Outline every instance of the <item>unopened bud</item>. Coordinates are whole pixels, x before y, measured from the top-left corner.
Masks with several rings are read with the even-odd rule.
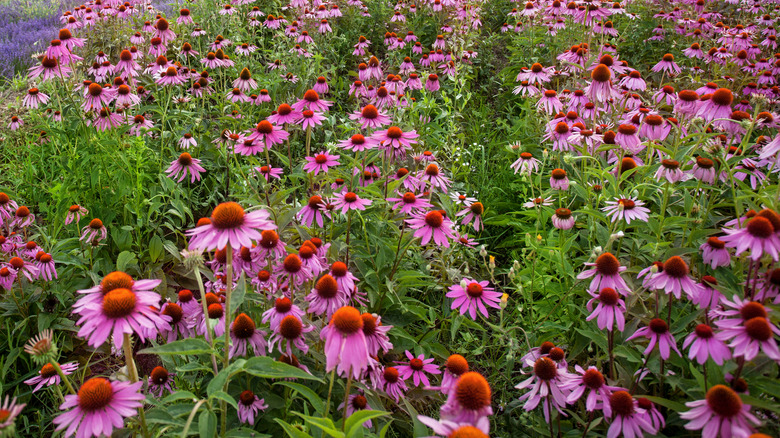
[[[509,298],[508,294],[504,293],[501,298],[500,303],[500,307],[501,309],[505,309],[507,307],[508,303],[508,298]]]

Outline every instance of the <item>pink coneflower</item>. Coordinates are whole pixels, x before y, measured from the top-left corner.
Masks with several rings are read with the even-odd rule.
[[[346,214],[349,210],[365,210],[367,206],[372,204],[371,200],[358,198],[358,195],[353,192],[344,191],[335,195],[335,200],[333,203],[334,210],[339,210],[340,208],[342,214]]]
[[[538,170],[539,166],[539,160],[533,157],[532,153],[526,152],[522,152],[517,160],[510,166],[515,172],[516,175],[518,173],[530,175],[534,172]]]
[[[57,371],[52,364],[46,363],[39,371],[38,375],[30,379],[24,381],[24,383],[31,386],[35,385],[32,391],[33,393],[38,391],[45,386],[59,385],[61,383],[61,379]],[[60,365],[61,369],[66,376],[72,374],[79,366],[77,362],[71,362]]]
[[[79,222],[83,216],[88,214],[88,210],[80,205],[74,204],[69,207],[68,212],[65,219],[65,226],[71,223],[74,221]]]
[[[14,214],[13,218],[10,223],[10,227],[24,228],[30,225],[35,222],[35,217],[30,211],[28,207],[24,206],[19,206],[16,210]]]
[[[41,105],[46,104],[49,100],[49,96],[44,93],[40,92],[39,88],[30,88],[25,96],[23,100],[23,105],[28,108],[37,109]]]
[[[662,56],[662,60],[652,67],[651,71],[656,72],[662,72],[666,73],[671,77],[676,75],[680,73],[681,71],[680,67],[674,62],[674,56],[671,54],[666,54]]]
[[[369,128],[373,129],[380,128],[385,125],[391,123],[391,119],[385,114],[381,112],[374,105],[368,104],[361,111],[350,114],[349,119],[357,121],[361,123],[361,128],[365,129]]]
[[[162,366],[156,366],[150,373],[148,380],[148,384],[149,392],[159,398],[161,398],[166,392],[170,394],[174,393],[174,383],[173,378],[176,374],[170,373]]]
[[[270,214],[263,210],[256,210],[246,214],[244,210],[239,204],[232,202],[220,203],[213,211],[209,223],[187,231],[187,235],[190,236],[190,249],[208,250],[223,249],[228,243],[236,250],[243,246],[252,247],[252,240],[259,240],[261,236],[258,230],[267,229],[276,229],[276,225],[268,219]]]
[[[584,90],[586,96],[593,102],[604,103],[616,96],[616,91],[613,89],[611,80],[612,72],[608,66],[604,64],[598,64],[591,72],[591,82]]]
[[[742,357],[749,361],[755,358],[761,350],[771,360],[780,361],[780,351],[774,339],[775,335],[780,335],[780,330],[769,321],[766,307],[757,302],[752,302],[747,299],[741,300],[735,295],[732,301],[722,298],[721,303],[725,306],[737,310],[713,311],[716,316],[727,317],[714,322],[722,330],[714,336],[718,339],[724,341],[731,341],[728,346],[732,349],[734,357]],[[730,316],[737,316],[734,318],[727,318]]]
[[[731,91],[725,88],[719,88],[711,94],[710,98],[701,103],[699,107],[696,115],[701,117],[708,122],[712,122],[718,119],[724,119],[729,118],[732,112],[731,105],[734,99],[733,94]]]
[[[348,298],[347,292],[340,289],[334,277],[329,274],[324,274],[316,283],[310,294],[306,296],[306,300],[309,304],[308,312],[318,315],[326,315],[327,319],[333,315],[335,311],[347,304]]]
[[[138,392],[144,383],[140,382],[134,383],[108,380],[101,377],[95,377],[84,382],[76,395],[66,395],[63,404],[58,407],[64,412],[53,419],[57,431],[65,430],[64,436],[69,437],[75,435],[79,438],[85,438],[105,436],[111,436],[114,429],[122,427],[125,418],[133,416],[138,408],[142,408],[145,396]]]
[[[88,87],[85,93],[85,100],[82,106],[83,111],[99,110],[106,106],[108,106],[115,96],[114,92],[104,88],[100,85],[96,83],[91,83]]]
[[[555,210],[555,213],[550,217],[554,227],[561,230],[568,230],[572,228],[575,224],[575,219],[570,209],[564,208],[559,208]]]
[[[426,246],[432,239],[437,244],[449,248],[449,239],[454,239],[454,233],[452,229],[452,221],[444,215],[439,210],[433,210],[424,214],[420,213],[407,220],[406,221],[410,228],[415,230],[414,237],[421,237],[421,245]]]
[[[712,269],[722,266],[729,266],[731,263],[731,257],[729,251],[725,247],[726,243],[717,237],[713,236],[708,238],[706,242],[699,247],[702,252],[702,257],[704,265],[710,265]]]
[[[368,366],[369,355],[365,336],[363,330],[363,320],[359,311],[352,306],[344,306],[336,311],[333,315],[328,326],[321,330],[321,339],[325,340],[324,350],[326,358],[326,373],[336,368],[340,376],[351,372],[354,378],[359,378]]]
[[[488,312],[486,306],[498,309],[500,300],[502,294],[489,287],[489,281],[478,281],[467,278],[465,278],[458,284],[451,285],[446,296],[454,299],[450,309],[459,309],[461,316],[468,311],[470,317],[476,321],[477,317],[477,309],[485,318],[489,318]]]
[[[689,298],[697,296],[699,292],[699,287],[689,275],[689,268],[687,263],[679,256],[672,256],[664,264],[662,270],[652,276],[648,282],[647,287],[652,290],[664,290],[666,294],[672,293],[677,299],[681,299],[681,293],[684,291]]]
[[[695,179],[708,184],[713,184],[717,176],[717,172],[714,166],[714,162],[708,158],[698,156],[695,163],[690,172]]]
[[[140,283],[134,286],[131,279],[126,274],[122,276],[116,275],[104,278],[100,289],[81,299],[74,306],[74,313],[80,314],[81,318],[76,323],[82,327],[77,334],[81,337],[86,337],[90,346],[97,347],[102,346],[112,333],[116,348],[120,348],[123,341],[122,335],[135,333],[142,340],[146,337],[145,333],[149,327],[165,327],[168,323],[168,317],[163,318],[154,308],[158,306],[160,299],[159,293],[141,289],[147,283]],[[84,292],[92,292],[94,288]],[[100,294],[99,290],[105,291]]]
[[[387,334],[393,326],[387,325],[382,325],[380,316],[368,313],[363,313],[361,316],[363,320],[363,331],[366,339],[368,350],[371,355],[377,354],[381,351],[386,352],[391,351],[394,345],[390,342]]]
[[[339,261],[337,261],[332,264],[329,274],[335,278],[339,286],[340,290],[349,293],[355,289],[355,283],[357,279],[348,269],[346,263]]]
[[[426,374],[442,374],[437,365],[433,364],[435,358],[425,359],[424,354],[421,354],[416,357],[406,349],[405,354],[409,361],[405,363],[403,362],[396,362],[400,365],[396,367],[400,379],[407,380],[412,377],[415,386],[420,386],[421,382],[425,388],[430,386],[430,382]]]
[[[593,267],[584,271],[577,276],[577,279],[584,279],[593,277],[587,291],[594,295],[596,291],[600,291],[606,288],[612,289],[625,296],[631,293],[631,290],[619,274],[627,269],[625,266],[620,266],[619,260],[612,253],[606,252],[597,257],[594,263],[583,263],[588,267]]]
[[[40,81],[44,82],[48,80],[57,78],[66,79],[72,71],[68,66],[60,64],[56,59],[44,56],[40,65],[29,68],[29,79],[35,79],[41,77]]]
[[[358,390],[361,392],[353,394],[350,394],[347,400],[346,413],[348,419],[353,413],[358,411],[367,410],[372,410],[371,406],[368,403],[366,398],[363,394],[362,390]],[[367,428],[371,428],[373,424],[371,420],[368,420],[361,424]],[[344,408],[344,401],[339,405],[338,409],[341,410]]]
[[[39,273],[39,277],[47,281],[51,281],[57,278],[57,274],[54,261],[51,255],[46,253],[40,250],[35,257],[36,263],[35,267]]]
[[[521,205],[526,208],[539,208],[545,206],[553,206],[553,198],[546,198],[538,197],[536,198],[532,198],[528,201]]]
[[[522,390],[530,388],[530,392],[526,393],[520,397],[520,401],[526,401],[523,407],[527,412],[535,409],[540,403],[542,404],[545,421],[550,421],[550,414],[549,407],[552,406],[562,414],[561,410],[566,404],[566,398],[569,396],[570,392],[565,385],[569,378],[569,374],[563,369],[558,368],[557,364],[551,359],[547,357],[540,357],[533,362],[533,375],[529,378],[514,387],[518,389]],[[471,374],[467,372],[465,376]]]
[[[167,302],[161,307],[160,314],[166,316],[170,319],[169,324],[169,329],[160,330],[160,335],[169,342],[177,341],[177,336],[182,339],[194,336],[193,326],[193,316],[200,310],[192,295],[191,291],[183,290],[178,293],[179,303]]]
[[[322,113],[315,112],[311,110],[305,110],[299,114],[296,120],[296,123],[301,125],[302,129],[306,130],[322,124],[322,120],[323,121],[327,119],[320,114]]]
[[[700,324],[696,326],[695,330],[686,337],[683,345],[684,349],[690,346],[688,357],[692,360],[695,358],[700,365],[704,365],[710,357],[717,365],[723,365],[724,361],[731,359],[731,352],[722,340],[716,338],[712,329],[708,324]]]
[[[87,226],[82,229],[82,233],[79,240],[84,241],[91,242],[96,241],[98,242],[104,240],[107,236],[107,230],[102,221],[97,218],[93,218]]]
[[[387,130],[373,132],[372,139],[380,142],[387,154],[395,159],[403,159],[406,155],[407,149],[411,149],[411,145],[418,142],[415,139],[419,136],[415,130],[405,132],[396,126],[390,126]]]
[[[247,355],[247,346],[251,346],[255,356],[265,355],[267,344],[265,338],[265,332],[257,329],[255,323],[249,316],[244,313],[240,313],[230,325],[230,335],[232,343],[229,355],[231,357],[241,356],[242,357]]]
[[[404,380],[400,377],[398,369],[396,367],[386,366],[380,375],[379,382],[381,388],[387,395],[398,403],[408,389]]]
[[[187,152],[181,154],[178,158],[172,162],[166,172],[170,178],[175,179],[179,182],[183,181],[189,172],[191,178],[191,184],[201,179],[201,173],[206,171],[204,168],[200,166],[200,160],[194,158]]]
[[[197,142],[191,133],[185,133],[177,142],[178,146],[182,149],[188,149],[192,147],[197,147]]]
[[[238,406],[238,412],[237,414],[240,422],[247,424],[254,425],[257,414],[261,411],[263,411],[268,408],[263,399],[260,398],[250,390],[245,390],[239,395]]]
[[[313,157],[305,157],[307,164],[304,165],[303,170],[310,173],[313,172],[315,176],[320,172],[327,173],[330,167],[334,167],[340,164],[338,160],[341,156],[337,155],[331,155],[322,150],[321,152]]]
[[[324,226],[323,214],[329,217],[329,213],[326,209],[326,206],[322,199],[322,197],[318,195],[313,195],[305,205],[301,209],[298,213],[297,216],[306,227],[311,227],[315,220],[319,227]]]
[[[363,134],[356,134],[347,139],[339,142],[339,147],[356,152],[361,152],[366,150],[375,148],[379,142],[371,137],[366,138]]]
[[[639,337],[645,337],[649,339],[649,343],[647,347],[644,351],[644,355],[648,355],[654,348],[658,344],[660,355],[662,359],[667,360],[670,355],[670,349],[673,349],[678,355],[682,356],[677,347],[676,342],[669,330],[668,324],[663,319],[655,318],[646,326],[637,330],[637,331],[625,340],[629,341]]]
[[[433,206],[427,199],[418,196],[411,192],[406,192],[399,198],[387,198],[387,202],[394,202],[391,209],[397,210],[404,214],[411,214],[416,210],[422,210]]]
[[[747,224],[740,228],[724,228],[725,235],[720,239],[725,242],[727,248],[735,248],[735,256],[738,256],[748,250],[750,250],[749,258],[755,261],[760,260],[763,255],[768,254],[777,262],[780,255],[780,240],[771,220],[759,215],[748,219]]]
[[[266,182],[270,182],[270,178],[281,179],[283,172],[283,168],[276,168],[266,165],[263,166],[255,167],[255,171],[256,171],[262,175]]]
[[[639,406],[638,401],[633,398],[627,391],[621,390],[612,393],[609,400],[610,410],[615,416],[609,428],[607,433],[609,437],[617,437],[622,433],[624,437],[643,437],[645,432],[654,436],[658,431],[653,424],[653,420],[649,415],[647,410]]]
[[[650,209],[643,207],[644,201],[627,198],[616,198],[611,201],[606,201],[607,206],[600,209],[603,211],[610,217],[612,222],[615,222],[619,220],[625,220],[628,225],[633,220],[648,222]]]
[[[270,149],[274,144],[280,144],[289,137],[289,133],[286,131],[278,127],[273,125],[271,121],[267,120],[263,120],[257,124],[255,130],[246,139],[254,142],[259,141],[264,143],[266,147]]]
[[[750,411],[751,407],[743,403],[739,395],[732,389],[724,385],[715,385],[707,391],[704,399],[686,403],[690,410],[686,412],[680,413],[680,417],[688,422],[684,427],[688,430],[701,430],[702,437],[738,437],[751,435],[753,428],[750,424],[757,425],[761,423]]]
[[[280,323],[286,316],[293,315],[301,319],[305,313],[296,305],[294,305],[290,299],[286,297],[282,297],[276,299],[272,308],[264,312],[262,322],[264,323],[268,322],[272,331],[277,332]]]
[[[563,110],[563,105],[559,98],[558,98],[556,90],[545,90],[541,99],[536,104],[537,108],[550,115],[554,115]]]
[[[585,370],[577,364],[574,369],[578,375],[570,374],[569,381],[562,386],[566,391],[571,391],[566,400],[567,403],[572,404],[576,403],[588,391],[585,403],[587,413],[597,410],[603,410],[605,415],[608,417],[612,415],[610,400],[613,391],[617,391],[621,388],[606,385],[606,380],[602,374],[597,368],[592,366]]]
[[[167,44],[168,42],[172,41],[176,38],[176,34],[170,29],[168,21],[164,18],[160,18],[155,24],[155,28],[154,37],[162,39],[163,44]]]
[[[332,102],[323,100],[319,98],[319,94],[310,88],[304,95],[302,99],[292,105],[293,110],[301,111],[306,108],[312,111],[322,112],[326,112],[333,103]]]
[[[551,188],[558,190],[568,190],[569,186],[569,180],[567,174],[565,170],[556,168],[551,172],[551,176],[549,181]]]
[[[426,166],[425,169],[420,171],[416,176],[421,185],[421,189],[425,190],[426,183],[430,185],[430,189],[438,188],[442,190],[442,192],[446,193],[449,185],[452,184],[450,180],[442,174],[438,165],[431,163]]]
[[[606,329],[611,331],[616,324],[618,331],[623,331],[625,327],[625,316],[626,308],[625,303],[614,289],[606,287],[597,294],[590,292],[593,297],[587,304],[587,310],[593,312],[585,319],[589,321],[597,318],[597,327],[602,330]],[[593,304],[596,300],[599,303],[593,311]]]

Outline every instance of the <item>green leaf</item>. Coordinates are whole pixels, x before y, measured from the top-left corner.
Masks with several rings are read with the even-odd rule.
[[[776,413],[780,413],[780,405],[779,405],[768,400],[760,399],[756,397],[750,395],[744,394],[739,394],[741,398],[744,403],[750,405],[755,408],[765,409]]]
[[[358,433],[358,429],[362,428],[363,423],[369,420],[388,415],[388,412],[373,410],[361,410],[355,412],[346,420],[345,427],[347,437],[354,437]]]
[[[192,401],[198,399],[192,392],[179,390],[162,399],[161,402],[164,404],[169,404],[176,401],[183,400],[187,400]]]
[[[247,361],[244,359],[238,359],[219,372],[220,373],[210,381],[207,387],[207,392],[210,396],[222,390],[229,379],[232,375],[243,368]]]
[[[158,261],[163,252],[163,244],[162,240],[159,235],[155,235],[149,242],[149,253],[151,261],[154,262]]]
[[[238,411],[238,406],[236,400],[229,394],[223,391],[217,391],[209,395],[210,399],[212,398],[227,402],[229,404]]]
[[[428,428],[419,421],[417,417],[418,415],[417,411],[413,408],[406,398],[402,398],[405,407],[412,420],[413,426],[414,436],[425,436],[429,435]]]
[[[232,291],[231,296],[231,306],[233,306],[231,309],[231,314],[235,314],[243,303],[245,298],[246,288],[246,277],[242,274],[239,279],[237,283],[236,288]]]
[[[330,436],[334,438],[343,438],[345,437],[344,433],[338,430],[331,419],[327,418],[322,418],[309,416],[296,412],[292,413],[304,419],[307,424],[312,425],[320,429],[326,433]]]
[[[210,345],[204,340],[196,338],[190,338],[172,342],[162,345],[145,349],[138,352],[138,354],[147,354],[168,355],[172,354],[185,355],[203,354],[212,353]]]
[[[199,417],[199,433],[201,438],[212,438],[216,436],[217,423],[217,419],[215,414],[212,411],[208,410],[202,412]]]
[[[317,393],[310,388],[298,383],[286,381],[280,381],[273,384],[278,385],[284,386],[296,391],[307,399],[315,410],[315,412],[321,413],[324,412],[324,403]]]
[[[273,419],[279,424],[280,424],[290,438],[312,438],[311,435],[304,432],[284,421],[279,418]]]
[[[253,357],[246,361],[245,372],[258,377],[269,378],[294,378],[306,380],[313,380],[321,382],[323,381],[319,378],[311,375],[296,367],[291,366],[275,360],[269,357],[262,356],[260,357]]]
[[[117,256],[116,266],[116,270],[124,272],[129,265],[137,264],[136,255],[129,251],[123,251]]]
[[[389,420],[382,428],[380,431],[379,436],[381,438],[385,438],[390,426],[392,423],[392,419]]]
[[[677,412],[683,412],[689,410],[684,404],[659,397],[645,395],[642,397],[646,398],[656,404],[660,405]]]

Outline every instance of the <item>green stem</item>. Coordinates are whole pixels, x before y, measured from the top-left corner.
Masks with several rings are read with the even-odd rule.
[[[54,367],[57,373],[60,377],[62,381],[65,385],[69,393],[76,396],[76,392],[73,387],[69,380],[63,371],[58,363],[54,361],[48,362]]]
[[[208,317],[208,310],[203,283],[199,267],[195,267],[194,271],[200,292],[202,308],[204,317],[204,322],[206,326],[206,336],[210,344],[211,350],[212,350],[211,357],[214,374],[215,377],[219,373],[216,358],[214,354],[214,332]]]
[[[348,371],[348,377],[346,386],[345,391],[343,407],[343,411],[342,426],[341,430],[344,432],[346,423],[347,415],[348,400],[350,392],[352,380],[351,366]]]
[[[225,325],[224,332],[224,349],[223,370],[227,369],[229,365],[230,337],[230,328],[231,316],[230,309],[233,275],[233,265],[232,267],[233,251],[232,247],[229,243],[226,248],[227,253],[226,256],[227,262],[226,285],[225,311],[224,320]],[[221,401],[221,408],[222,415],[221,422],[222,425],[221,430],[222,437],[226,437],[227,401]],[[227,394],[229,382],[227,378],[223,389]]]
[[[132,343],[131,335],[128,333],[124,333],[123,342],[123,349],[129,378],[131,382],[135,383],[139,381],[139,375],[133,358]],[[142,431],[142,437],[147,438],[150,436],[146,424],[144,409],[142,405],[138,410],[139,414],[139,421]]]

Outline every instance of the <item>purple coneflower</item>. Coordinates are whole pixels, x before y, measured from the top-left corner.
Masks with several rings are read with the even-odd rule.
[[[588,267],[593,267],[584,271],[577,276],[577,279],[584,279],[593,277],[587,291],[593,294],[606,288],[612,289],[625,296],[631,293],[631,290],[619,274],[627,269],[625,266],[621,266],[619,260],[612,253],[606,252],[597,257],[594,263],[583,263]]]
[[[166,171],[166,172],[170,178],[174,179],[178,177],[177,182],[180,182],[184,180],[188,172],[191,176],[191,184],[201,179],[201,173],[206,171],[204,168],[200,166],[200,160],[193,158],[190,154],[185,152],[180,155],[178,159],[174,160]]]
[[[245,390],[239,395],[238,406],[238,417],[240,422],[252,425],[254,425],[256,416],[260,411],[263,411],[268,408],[263,399],[260,398],[250,390]]]
[[[352,306],[344,306],[336,311],[333,315],[328,326],[324,327],[321,332],[321,339],[325,340],[324,352],[326,357],[326,373],[336,368],[340,376],[351,372],[355,379],[359,378],[368,366],[369,355],[365,335],[363,331],[363,320],[359,311]]]
[[[611,331],[616,324],[618,331],[623,331],[625,327],[625,316],[626,308],[625,303],[614,289],[606,287],[602,289],[597,295],[591,292],[593,298],[587,302],[587,310],[593,312],[585,319],[589,321],[597,318],[597,327],[602,330],[606,329]],[[599,303],[593,311],[593,304],[596,300]]]
[[[342,214],[346,214],[349,210],[365,210],[367,206],[372,204],[371,200],[358,198],[358,195],[353,192],[345,191],[335,195],[335,200],[333,203],[334,210],[339,210],[340,208]]]
[[[231,357],[247,355],[247,346],[251,345],[255,356],[265,355],[267,344],[265,338],[265,332],[257,329],[255,323],[249,316],[244,313],[240,313],[230,325],[230,335],[232,343],[229,356]]]
[[[156,366],[151,372],[148,379],[148,384],[149,392],[159,398],[161,398],[166,391],[170,394],[174,393],[174,383],[172,378],[176,375],[168,372],[163,366]]]
[[[485,318],[489,318],[488,312],[486,306],[498,309],[500,300],[502,294],[489,287],[489,281],[476,281],[465,277],[461,282],[450,286],[449,291],[446,296],[454,299],[450,309],[459,309],[461,316],[468,311],[470,317],[476,321],[477,317],[477,309]]]
[[[66,395],[64,401],[58,408],[64,412],[53,419],[57,431],[65,430],[64,436],[69,437],[75,435],[79,438],[87,438],[105,436],[111,436],[114,429],[122,427],[125,418],[135,415],[137,409],[143,407],[144,394],[138,393],[144,383],[140,382],[134,383],[108,380],[101,377],[95,377],[84,382],[76,395]]]
[[[629,198],[616,198],[611,201],[606,201],[607,206],[602,208],[602,211],[606,212],[613,222],[620,220],[625,220],[628,225],[633,220],[648,222],[650,209],[643,207],[644,203],[643,201]]]
[[[520,397],[520,401],[525,401],[523,408],[527,411],[534,410],[541,402],[545,421],[550,422],[550,406],[554,407],[558,412],[562,414],[561,409],[566,406],[566,399],[570,394],[570,390],[568,390],[566,384],[570,377],[565,369],[560,369],[554,361],[548,357],[540,357],[533,362],[533,375],[514,387],[518,389],[522,390],[530,388],[530,392],[526,393]]]
[[[625,340],[629,341],[639,337],[645,337],[649,339],[649,343],[647,347],[644,351],[644,355],[650,354],[657,343],[660,354],[662,359],[667,360],[670,355],[670,349],[673,349],[678,355],[682,356],[676,345],[676,341],[670,332],[668,324],[664,320],[657,318],[653,318],[647,326],[639,329]]]
[[[98,242],[104,240],[107,236],[107,230],[103,223],[100,219],[94,217],[87,226],[83,228],[82,233],[79,240],[84,241],[91,242],[96,241]]]
[[[638,401],[633,398],[627,391],[621,390],[611,394],[609,402],[610,408],[614,417],[607,433],[608,437],[617,437],[622,433],[624,437],[643,437],[645,433],[656,435],[657,431],[647,410],[639,406]]]
[[[209,223],[187,231],[190,241],[189,248],[194,249],[199,249],[207,251],[224,248],[228,243],[235,249],[239,249],[243,246],[252,247],[252,240],[259,240],[261,236],[258,230],[267,229],[277,229],[276,225],[269,219],[269,213],[264,210],[256,210],[246,214],[244,210],[239,204],[233,202],[220,203],[213,211]]]
[[[46,363],[40,370],[38,375],[30,379],[24,381],[28,386],[36,385],[32,392],[37,392],[45,386],[59,385],[61,383],[61,379],[57,371],[52,364]],[[71,362],[60,365],[61,369],[66,376],[71,374],[78,369],[78,362]]]
[[[426,374],[441,374],[441,372],[438,368],[438,366],[433,364],[434,358],[426,359],[425,358],[423,353],[416,357],[406,349],[405,354],[409,361],[408,363],[396,362],[400,365],[396,367],[399,377],[404,380],[413,379],[415,386],[420,386],[421,382],[426,387],[430,386],[430,382]]]
[[[305,157],[307,164],[304,165],[303,170],[310,173],[313,172],[315,176],[320,172],[327,173],[330,167],[334,167],[340,164],[338,160],[341,156],[337,155],[331,155],[322,150],[321,152],[313,157]]]
[[[444,215],[439,210],[433,210],[424,214],[420,213],[406,220],[410,228],[416,230],[413,237],[421,237],[421,244],[425,247],[432,239],[438,245],[449,247],[449,243],[448,239],[454,239],[454,234],[452,227],[452,221]]]
[[[724,385],[715,385],[708,390],[704,399],[686,403],[690,410],[686,412],[680,413],[680,417],[688,422],[684,427],[688,430],[701,430],[702,437],[737,437],[750,435],[754,429],[750,424],[757,425],[761,423],[750,411],[751,407],[743,403],[739,395],[732,389]]]
[[[561,230],[567,230],[572,228],[575,224],[575,219],[570,209],[564,208],[559,208],[555,210],[555,213],[550,217],[554,227]]]
[[[349,118],[358,122],[361,123],[361,128],[365,129],[369,128],[374,129],[379,128],[390,123],[391,122],[391,118],[378,110],[376,106],[370,104],[367,105],[360,111],[350,114]]]
[[[683,346],[684,349],[690,346],[688,357],[692,360],[695,358],[700,365],[704,365],[710,357],[717,365],[723,365],[724,361],[731,359],[731,352],[722,340],[716,338],[712,329],[708,324],[699,324],[692,333],[685,338]]]

